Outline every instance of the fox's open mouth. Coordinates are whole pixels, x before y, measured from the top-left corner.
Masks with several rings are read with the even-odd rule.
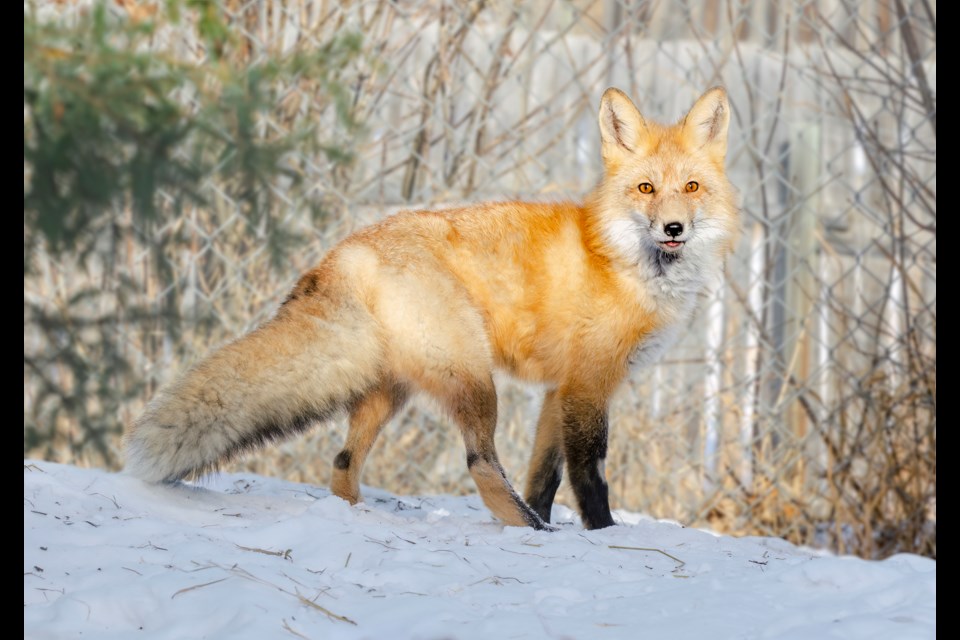
[[[658,242],[658,245],[663,252],[672,253],[679,251],[684,245],[684,241],[674,241],[668,241]]]

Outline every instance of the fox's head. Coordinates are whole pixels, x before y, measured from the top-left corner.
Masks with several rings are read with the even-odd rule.
[[[726,91],[718,86],[707,91],[677,124],[666,126],[645,119],[627,96],[616,88],[607,89],[601,100],[599,119],[605,175],[593,196],[601,240],[618,258],[637,264],[653,261],[658,264],[680,261],[685,257],[722,257],[731,249],[739,226],[736,190],[727,179],[724,167],[730,114]]]

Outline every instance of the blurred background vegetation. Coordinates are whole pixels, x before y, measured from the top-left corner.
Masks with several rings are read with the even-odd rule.
[[[149,395],[152,381],[145,373],[145,355],[171,349],[180,360],[191,347],[181,339],[184,324],[210,339],[212,308],[186,299],[184,279],[172,270],[175,255],[196,246],[198,233],[229,223],[236,243],[263,247],[263,268],[289,270],[287,256],[306,241],[282,216],[295,209],[312,224],[323,224],[324,204],[303,190],[301,161],[318,155],[334,166],[350,162],[352,138],[361,130],[351,114],[348,93],[335,74],[360,55],[359,34],[343,31],[324,43],[254,60],[229,26],[218,2],[195,0],[144,5],[100,2],[66,14],[29,8],[24,10],[24,279],[24,371],[33,383],[24,416],[24,451],[52,459],[78,459],[112,467],[118,465],[117,438],[130,415],[130,401]],[[331,131],[292,113],[282,131],[268,126],[265,118],[283,108],[283,93],[291,84],[314,91],[317,107],[333,113]],[[49,296],[28,295],[26,280],[49,284]],[[59,273],[83,273],[82,284],[63,288]],[[202,54],[184,49],[184,32]],[[130,266],[150,272],[137,278]],[[223,274],[209,272],[203,278],[216,279]]]

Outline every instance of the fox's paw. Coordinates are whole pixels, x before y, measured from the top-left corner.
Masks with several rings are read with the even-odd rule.
[[[523,511],[523,516],[526,524],[535,530],[552,532],[559,531],[559,527],[550,524],[542,518],[533,510],[528,507]]]

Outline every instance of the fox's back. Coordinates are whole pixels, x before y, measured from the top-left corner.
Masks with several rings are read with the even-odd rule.
[[[355,295],[367,305],[386,331],[386,341],[402,360],[428,353],[430,361],[445,361],[441,354],[468,353],[466,360],[488,367],[495,365],[528,379],[547,379],[558,365],[549,363],[555,349],[547,349],[539,337],[553,328],[562,307],[577,307],[573,300],[583,289],[583,279],[595,277],[590,253],[583,243],[583,207],[570,203],[534,203],[500,202],[439,211],[405,211],[350,237],[328,257],[344,280],[353,283]]]
[[[643,309],[641,288],[631,277],[623,275],[590,235],[590,212],[580,204],[502,202],[438,211],[403,212],[352,236],[327,257],[335,266],[339,281],[352,283],[353,293],[377,317],[387,336],[384,340],[403,368],[415,364],[409,360],[428,354],[418,366],[444,360],[443,354],[470,353],[466,360],[486,367],[497,366],[525,379],[548,382],[564,378],[572,366],[582,367],[584,359],[622,343],[637,339],[654,321]],[[624,361],[628,353],[622,348],[616,357]]]

